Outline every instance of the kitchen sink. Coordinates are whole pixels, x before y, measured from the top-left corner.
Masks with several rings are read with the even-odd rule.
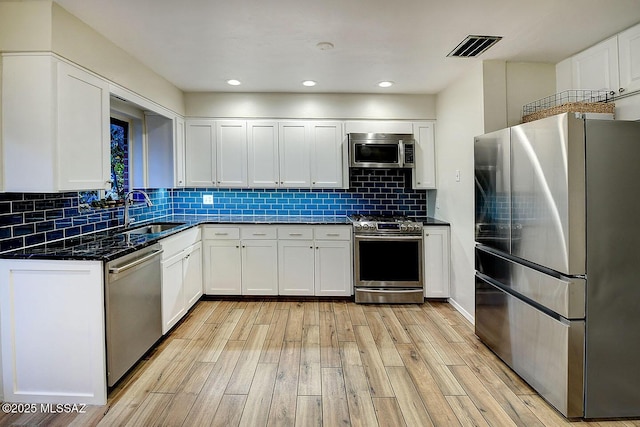
[[[184,225],[184,223],[179,223],[159,222],[140,226],[122,232],[121,234],[130,235],[142,235],[157,234],[165,231],[170,230],[179,226]]]

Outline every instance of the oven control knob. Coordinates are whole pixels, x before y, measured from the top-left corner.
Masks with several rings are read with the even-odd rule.
[[[363,226],[358,224],[354,226],[355,230],[358,231],[362,230],[363,227],[361,227]]]
[[[408,225],[407,228],[408,231],[414,231],[414,226],[412,225]]]
[[[410,228],[407,225],[403,224],[401,225],[400,226],[400,230],[402,231],[406,231]]]

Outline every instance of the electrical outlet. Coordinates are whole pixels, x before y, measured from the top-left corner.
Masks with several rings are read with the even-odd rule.
[[[207,194],[203,195],[203,201],[202,203],[206,205],[213,205],[213,195],[211,194]]]

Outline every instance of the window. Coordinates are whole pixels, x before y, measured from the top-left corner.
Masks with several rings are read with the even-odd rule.
[[[129,189],[129,150],[130,128],[130,122],[113,117],[111,117],[111,124],[110,128],[111,140],[110,146],[111,156],[111,174],[112,188],[104,192],[96,190],[92,191],[80,192],[80,204],[88,204],[95,207],[100,207],[107,203],[102,203],[101,199],[105,201],[116,201],[123,200]]]
[[[106,193],[105,197],[115,200],[122,200],[128,191],[128,177],[129,167],[128,163],[129,133],[129,123],[112,117],[110,129],[111,135],[111,171],[112,189]]]

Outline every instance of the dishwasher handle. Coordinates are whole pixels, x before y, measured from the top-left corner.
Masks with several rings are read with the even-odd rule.
[[[152,258],[162,253],[163,251],[162,249],[153,251],[146,255],[136,259],[129,263],[122,266],[112,267],[109,268],[109,273],[118,274],[143,263]]]

